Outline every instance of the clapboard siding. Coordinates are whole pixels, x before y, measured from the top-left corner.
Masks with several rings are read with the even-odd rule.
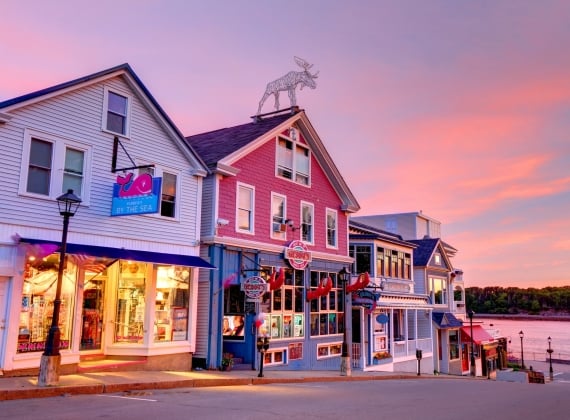
[[[91,192],[89,206],[82,206],[70,224],[69,241],[85,240],[91,244],[98,245],[158,250],[177,249],[181,253],[196,252],[197,226],[200,222],[200,179],[189,174],[194,169],[183,153],[180,145],[154,116],[121,76],[54,96],[10,112],[13,117],[7,124],[0,124],[0,150],[2,157],[2,171],[5,182],[0,192],[0,208],[3,223],[22,226],[22,230],[45,239],[57,239],[61,228],[61,217],[57,211],[57,206],[53,199],[48,200],[18,195],[25,128],[31,129],[92,146],[91,183],[85,187]],[[117,175],[111,172],[113,144],[113,135],[101,130],[105,87],[127,94],[132,100],[130,138],[121,140],[135,164],[153,163],[169,171],[176,171],[180,180],[180,189],[177,196],[179,216],[176,220],[149,215],[121,217],[110,217],[113,184]],[[120,168],[133,166],[120,146],[116,165]]]

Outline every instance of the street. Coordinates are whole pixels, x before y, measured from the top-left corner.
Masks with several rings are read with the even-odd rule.
[[[159,419],[170,420],[186,418],[205,419],[360,419],[417,419],[462,420],[540,418],[565,418],[570,410],[570,382],[552,382],[544,385],[489,381],[482,379],[422,378],[420,379],[281,384],[201,388],[187,388],[170,390],[142,391],[118,394],[85,395],[38,399],[4,401],[1,405],[0,418],[23,419],[35,419],[39,416],[55,419]]]

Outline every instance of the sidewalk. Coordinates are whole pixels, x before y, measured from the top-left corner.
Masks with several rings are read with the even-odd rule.
[[[186,372],[158,371],[104,372],[61,375],[58,386],[41,387],[37,386],[37,377],[12,377],[0,378],[0,401],[7,400],[50,397],[68,395],[113,393],[154,389],[163,389],[241,385],[256,385],[274,383],[322,382],[374,380],[433,378],[435,376],[422,374],[419,378],[416,374],[408,373],[372,372],[353,371],[351,377],[341,376],[339,371],[274,371],[266,369],[263,378],[258,378],[258,371],[248,370],[234,370],[229,372],[209,371],[205,370]]]

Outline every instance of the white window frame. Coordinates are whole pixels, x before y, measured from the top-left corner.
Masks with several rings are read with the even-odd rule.
[[[442,307],[448,305],[449,301],[449,291],[447,282],[446,278],[434,276],[428,276],[428,289],[429,293],[433,300],[432,303],[433,305]],[[436,280],[441,283],[443,287],[442,290],[442,303],[436,303],[435,299],[435,288],[434,283]]]
[[[285,136],[281,135],[276,137],[276,157],[275,176],[281,179],[296,183],[298,185],[309,187],[311,186],[311,150],[305,145]],[[281,147],[279,143],[280,139],[291,144],[291,168],[286,168],[291,170],[291,176],[290,178],[280,175],[279,170],[280,166],[279,153]],[[299,182],[297,181],[298,167],[297,149],[302,149],[308,152],[307,160],[308,158],[308,164],[307,183]]]
[[[154,167],[139,169],[137,175],[144,173],[148,173],[157,178],[163,178],[163,174],[166,173],[176,176],[176,189],[174,217],[164,216],[161,214],[162,202],[162,190],[163,186],[162,184],[159,199],[158,213],[145,214],[144,216],[157,217],[167,220],[173,220],[180,221],[181,195],[181,171],[154,164],[156,165]],[[139,166],[142,166],[151,164],[149,161],[144,163],[139,163]]]
[[[337,353],[332,353],[331,350],[332,347],[338,348],[339,346],[342,347],[342,342],[329,342],[331,343],[322,344],[318,344],[317,347],[317,360],[327,359],[335,357],[339,357],[341,356],[341,352]],[[325,355],[319,355],[320,353],[320,349],[324,348],[328,349],[327,350],[327,354]]]
[[[236,215],[235,228],[236,232],[244,233],[254,235],[255,233],[255,187],[251,185],[239,182],[238,182],[236,186]],[[250,215],[251,215],[250,220],[251,225],[249,229],[243,229],[239,228],[239,213],[240,209],[239,205],[240,189],[243,188],[251,190]]]
[[[81,192],[74,191],[82,200],[82,205],[88,206],[90,203],[90,190],[87,186],[91,185],[92,168],[91,170],[92,152],[92,146],[80,142],[37,130],[31,129],[24,129],[23,150],[21,164],[19,190],[19,195],[48,200],[54,200],[63,194],[63,179],[65,163],[65,153],[67,148],[70,148],[82,151],[84,155],[83,175],[82,179]],[[47,142],[52,144],[52,164],[50,178],[49,195],[27,192],[28,173],[32,138]]]
[[[299,224],[301,232],[300,233],[300,238],[302,242],[309,244],[314,245],[315,239],[315,211],[314,204],[305,201],[301,201],[300,210],[300,224]],[[303,239],[303,226],[304,222],[303,217],[303,209],[306,207],[310,207],[311,211],[311,236],[310,241]]]
[[[266,354],[270,356],[271,360],[272,361],[268,362],[264,360],[264,365],[266,366],[270,366],[287,365],[288,363],[288,348],[284,347],[278,347],[280,348],[276,348],[270,349],[264,353],[262,357],[266,357]],[[275,361],[275,354],[277,353],[282,353],[282,361],[278,362]]]
[[[270,237],[273,239],[286,240],[287,236],[287,232],[285,223],[287,216],[286,209],[287,211],[287,201],[286,196],[277,193],[271,192],[271,204],[270,227]],[[274,198],[279,198],[283,200],[283,205],[282,224],[285,225],[285,231],[275,231],[276,227],[273,218],[275,213],[274,202]]]
[[[127,139],[130,138],[131,114],[132,104],[132,97],[128,94],[119,90],[113,89],[108,87],[104,87],[103,113],[102,114],[102,131],[116,135]],[[108,108],[109,102],[109,91],[115,94],[127,98],[127,103],[125,119],[125,133],[121,133],[110,130],[107,127],[107,118],[109,110]]]
[[[338,249],[338,211],[334,210],[335,209],[326,208],[325,227],[326,244],[326,248]],[[329,230],[328,221],[329,215],[334,216],[334,244],[329,243],[329,234],[328,236]]]

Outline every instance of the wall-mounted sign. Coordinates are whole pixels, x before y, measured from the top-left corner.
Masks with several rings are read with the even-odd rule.
[[[154,178],[148,173],[141,174],[135,177],[133,173],[129,173],[125,176],[118,175],[117,179],[117,183],[113,185],[113,190],[111,216],[123,216],[141,214],[157,213],[159,210],[159,199],[161,192],[161,184],[162,178]]]
[[[245,279],[241,285],[241,290],[245,292],[247,298],[255,301],[259,300],[268,289],[266,281],[262,278],[258,276],[254,276]]]
[[[370,312],[376,308],[377,302],[379,295],[366,290],[360,290],[352,294],[352,304],[356,306],[361,306],[365,308]]]
[[[302,242],[297,240],[293,240],[285,249],[284,254],[284,258],[288,260],[290,265],[295,269],[301,270],[307,267],[308,263],[312,260],[312,255],[305,244]]]

